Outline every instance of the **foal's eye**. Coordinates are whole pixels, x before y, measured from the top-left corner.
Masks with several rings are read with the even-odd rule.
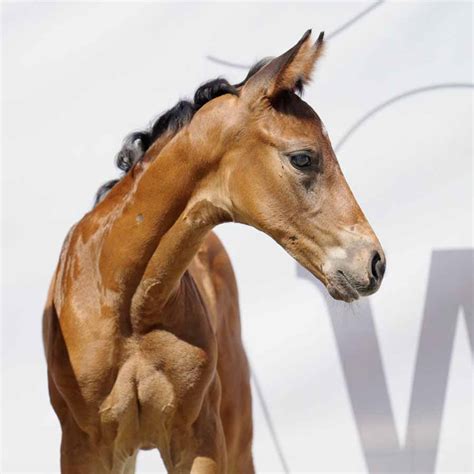
[[[308,154],[304,153],[300,153],[292,155],[291,154],[290,160],[291,164],[296,168],[298,169],[302,169],[310,167],[312,164],[312,156]]]

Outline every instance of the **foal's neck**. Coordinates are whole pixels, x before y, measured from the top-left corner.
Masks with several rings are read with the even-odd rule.
[[[132,322],[138,320],[151,312],[155,314],[162,309],[178,286],[183,275],[206,235],[213,226],[225,220],[227,216],[208,198],[204,199],[201,192],[208,180],[207,173],[210,159],[194,146],[187,133],[183,131],[166,145],[158,156],[144,162],[134,178],[133,170],[117,186],[100,206],[112,217],[104,236],[99,262],[103,286],[119,294],[120,312],[131,315]]]

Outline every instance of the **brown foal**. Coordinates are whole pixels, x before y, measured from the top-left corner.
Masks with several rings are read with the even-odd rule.
[[[314,44],[308,31],[293,48],[276,58],[262,62],[243,83],[224,90],[195,110],[192,118],[158,136],[126,174],[68,234],[51,287],[44,316],[44,336],[51,402],[62,426],[61,467],[63,473],[133,473],[138,450],[158,448],[169,473],[253,473],[251,401],[248,364],[241,340],[237,287],[229,257],[211,229],[218,224],[232,221],[248,224],[268,234],[323,283],[333,297],[349,302],[379,289],[386,263],[380,244],[346,183],[320,118],[296,93],[307,82],[323,47],[323,34]]]

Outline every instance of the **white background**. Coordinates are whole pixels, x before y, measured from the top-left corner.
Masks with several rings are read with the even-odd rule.
[[[158,3],[4,4],[2,10],[2,143],[2,279],[2,472],[58,472],[59,425],[49,404],[41,337],[41,315],[47,289],[66,230],[90,208],[98,185],[117,175],[112,162],[124,136],[195,90],[203,81],[220,75],[238,83],[246,71],[211,61],[208,55],[247,65],[264,56],[280,54],[294,44],[308,27],[332,33],[371,3],[293,3]],[[389,269],[381,289],[371,300],[384,369],[400,444],[404,444],[415,362],[432,249],[472,248],[472,88],[429,91],[398,101],[367,120],[343,145],[338,155],[346,177],[387,252]],[[267,236],[247,227],[228,224],[217,229],[234,262],[240,290],[244,340],[253,369],[260,383],[290,472],[368,472],[339,358],[329,314],[322,294],[310,281],[297,277],[295,262]],[[392,97],[418,87],[448,83],[472,83],[472,5],[468,2],[384,2],[328,41],[328,50],[304,96],[322,118],[334,144],[367,112]],[[437,456],[436,472],[472,472],[472,357],[464,318],[458,318]],[[254,455],[258,472],[283,472],[258,399],[254,397],[255,436]],[[161,465],[158,452],[146,452],[139,457],[139,472],[157,472]],[[358,308],[334,302],[335,311],[357,320]]]

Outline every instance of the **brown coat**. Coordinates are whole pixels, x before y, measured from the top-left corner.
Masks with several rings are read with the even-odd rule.
[[[44,335],[51,401],[62,425],[61,466],[63,473],[133,473],[138,449],[159,449],[169,473],[253,473],[251,452],[252,423],[249,370],[241,339],[237,289],[232,267],[224,249],[211,229],[220,223],[234,221],[248,224],[268,234],[325,284],[333,297],[349,301],[374,292],[380,285],[385,264],[382,249],[344,179],[323,126],[315,112],[292,91],[307,80],[322,49],[322,35],[313,46],[307,33],[296,46],[267,64],[240,88],[238,96],[227,94],[208,102],[181,131],[154,144],[147,154],[67,236],[52,284],[44,316]]]

